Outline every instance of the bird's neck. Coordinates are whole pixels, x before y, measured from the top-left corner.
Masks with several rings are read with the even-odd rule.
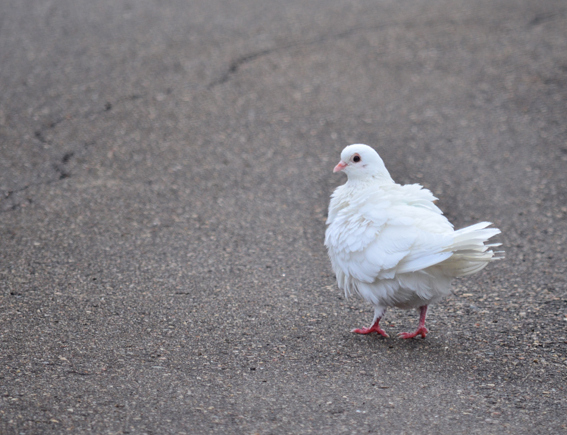
[[[371,176],[361,177],[349,177],[347,183],[349,187],[353,187],[359,188],[372,185],[373,186],[385,186],[395,184],[394,180],[390,176],[387,172],[386,174],[375,174]]]

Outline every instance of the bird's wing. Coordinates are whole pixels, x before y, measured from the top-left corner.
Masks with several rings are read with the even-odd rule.
[[[397,274],[418,271],[438,263],[450,257],[452,253],[443,250],[452,242],[452,226],[433,203],[434,198],[430,191],[418,189],[412,186],[402,186],[412,188],[394,192],[390,195],[370,196],[361,204],[352,203],[338,212],[326,235],[326,244],[332,252],[333,263],[341,269],[347,277],[352,277],[360,281],[369,283],[379,279],[393,278]]]

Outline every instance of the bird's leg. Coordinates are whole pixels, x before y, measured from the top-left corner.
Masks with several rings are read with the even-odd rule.
[[[418,329],[412,333],[403,332],[398,334],[398,338],[399,337],[404,339],[413,338],[419,335],[423,338],[425,338],[427,333],[429,332],[425,326],[426,315],[427,311],[427,305],[425,305],[420,307],[420,317]]]
[[[384,330],[380,328],[379,323],[385,313],[385,309],[379,308],[375,308],[375,314],[373,324],[368,328],[360,328],[354,329],[350,332],[360,334],[367,334],[375,332],[382,336],[387,338],[389,336]]]

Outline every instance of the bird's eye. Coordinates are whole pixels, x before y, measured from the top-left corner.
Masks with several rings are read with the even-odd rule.
[[[361,159],[359,155],[355,155],[352,160],[354,161],[352,162],[358,163]]]

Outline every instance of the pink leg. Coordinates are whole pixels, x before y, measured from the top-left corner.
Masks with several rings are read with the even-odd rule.
[[[378,317],[372,325],[372,326],[368,328],[354,329],[351,331],[352,333],[363,334],[368,334],[374,332],[375,332],[382,336],[387,338],[389,336],[385,331],[380,328],[379,323],[382,317]]]
[[[427,311],[427,305],[423,305],[425,306],[420,307],[420,319],[418,329],[412,333],[403,332],[398,334],[398,338],[399,337],[404,339],[413,338],[419,335],[423,338],[425,338],[427,333],[429,332],[425,326],[426,315]]]

